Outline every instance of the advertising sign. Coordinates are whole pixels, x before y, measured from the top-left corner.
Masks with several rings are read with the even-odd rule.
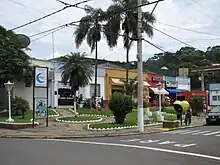
[[[48,111],[47,106],[47,98],[35,98],[35,117],[38,118],[46,117],[47,115],[47,109]]]
[[[48,68],[40,67],[36,67],[35,70],[35,86],[38,87],[47,87],[47,75],[48,77],[47,71],[48,73]]]

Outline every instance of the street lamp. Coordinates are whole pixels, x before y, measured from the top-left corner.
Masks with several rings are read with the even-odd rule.
[[[9,81],[6,83],[4,83],[5,86],[8,93],[8,103],[9,117],[6,121],[9,122],[14,122],[14,121],[11,117],[11,91],[13,87],[14,83],[13,83]]]
[[[161,110],[162,109],[161,106],[162,102],[161,104],[161,96],[162,84],[160,81],[157,85],[157,86],[159,93],[159,111],[157,117],[158,122],[159,121],[163,121],[164,119],[162,115]]]

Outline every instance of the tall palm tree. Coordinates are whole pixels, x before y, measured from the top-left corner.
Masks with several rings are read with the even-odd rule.
[[[126,50],[126,82],[128,85],[128,81],[129,75],[128,76],[129,66],[129,52],[133,42],[130,38],[137,38],[137,29],[138,13],[137,9],[126,11],[124,10],[131,8],[133,8],[137,6],[137,0],[112,0],[113,3],[109,6],[106,12],[109,17],[107,18],[107,22],[104,29],[105,37],[106,35],[109,47],[113,47],[117,45],[117,41],[119,37],[119,34],[122,30],[124,34],[123,36],[124,42],[124,47]],[[143,12],[142,25],[143,23],[143,32],[144,32],[150,37],[154,36],[153,35],[153,30],[151,25],[152,25],[156,22],[155,16],[148,12]],[[149,2],[147,0],[143,0],[142,3],[144,4]],[[120,13],[120,11],[125,11],[123,12]],[[119,13],[119,14],[115,14],[115,13]]]
[[[59,58],[59,61],[64,65],[60,67],[60,68],[62,72],[61,77],[61,81],[66,85],[68,82],[71,88],[71,93],[74,94],[74,109],[76,112],[76,93],[79,89],[79,87],[83,87],[89,84],[90,81],[93,74],[93,70],[92,66],[88,60],[89,59],[85,58],[85,53],[81,54],[82,53],[71,53],[67,55]]]
[[[96,9],[90,6],[86,6],[85,9],[87,15],[81,18],[79,26],[76,29],[74,33],[75,35],[75,43],[77,48],[79,48],[84,40],[86,39],[87,43],[90,47],[91,49],[91,53],[95,50],[96,50],[95,55],[95,90],[94,92],[96,98],[97,90],[97,68],[98,50],[98,44],[97,44],[101,39],[101,32],[102,26],[101,24],[103,17],[100,16],[102,16],[106,13],[101,9],[100,8]]]

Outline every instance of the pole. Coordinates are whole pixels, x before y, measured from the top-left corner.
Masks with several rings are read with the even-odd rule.
[[[33,76],[33,108],[32,121],[32,126],[34,129],[35,124],[34,126],[35,116],[35,80],[36,76],[35,78],[36,67],[34,67]]]
[[[162,110],[161,105],[161,90],[159,90],[159,112],[161,116],[161,108]]]
[[[51,85],[52,90],[51,94],[52,92],[51,99],[51,104],[52,106],[50,107],[54,108],[55,107],[54,104],[54,100],[55,96],[54,98],[55,92],[54,87],[55,79],[54,81],[55,77],[55,72],[54,61],[53,64],[53,68],[52,72],[53,70],[52,85],[51,83],[52,87]],[[54,39],[54,31],[52,34],[52,46],[53,60],[55,56]]]
[[[141,7],[138,7],[138,28],[137,26],[138,34],[137,49],[138,67],[138,131],[142,133],[144,132],[144,128],[143,111],[143,73],[142,54],[142,12]],[[140,5],[142,4],[142,0],[138,0],[138,5]]]
[[[12,91],[8,90],[8,105],[9,113],[9,117],[7,121],[9,122],[13,122],[14,121],[11,116],[11,92]]]
[[[96,104],[97,100],[96,101],[97,94],[97,66],[98,60],[97,62],[98,54],[98,44],[96,43],[98,43],[97,39],[98,27],[98,21],[96,18],[96,24],[95,22],[96,28],[96,34],[95,49],[95,85],[94,90],[95,104],[95,108],[97,108],[97,102]]]
[[[204,72],[201,72],[201,90],[204,91],[205,91],[205,87],[204,78]]]
[[[46,119],[46,127],[48,127],[49,119],[49,112],[48,109],[49,111],[48,106],[48,93],[49,95],[48,88],[49,90],[48,86],[49,86],[48,80],[49,82],[48,73],[48,66],[47,69],[47,90],[46,88],[47,96],[47,106]]]

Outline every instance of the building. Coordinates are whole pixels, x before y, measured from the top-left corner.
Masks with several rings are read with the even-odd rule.
[[[169,93],[169,97],[173,100],[176,100],[176,96],[177,92],[179,92],[182,90],[178,89],[177,90],[178,84],[176,77],[172,76],[164,76],[164,83],[166,91],[170,92]]]
[[[213,84],[209,84],[209,105],[212,106],[220,105],[220,83],[217,83]]]
[[[109,101],[112,94],[112,93],[117,92],[124,92],[125,90],[126,71],[125,69],[119,68],[106,68],[105,83],[105,100]],[[143,73],[143,79],[144,91],[144,95],[148,96],[148,88],[149,84],[146,81],[147,73]],[[137,78],[137,70],[129,70],[129,79],[133,79],[133,80]]]

